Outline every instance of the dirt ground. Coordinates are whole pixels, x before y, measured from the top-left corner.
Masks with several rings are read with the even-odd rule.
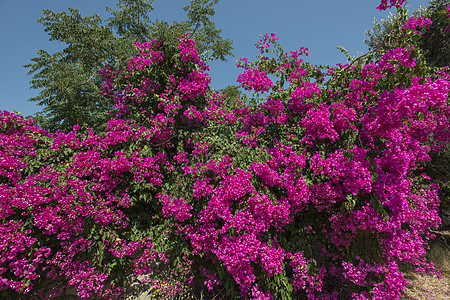
[[[441,278],[431,275],[420,275],[413,271],[406,271],[406,277],[409,282],[408,286],[401,299],[416,300],[428,299],[445,300],[450,299],[450,231],[441,231],[439,232],[435,232],[437,236],[431,245],[431,248],[428,254],[428,258],[435,264],[436,268],[442,272],[442,276]]]
[[[401,299],[416,300],[428,299],[445,300],[450,299],[450,272],[443,272],[442,278],[438,278],[435,276],[425,275],[427,276],[420,275],[413,272],[407,272],[406,277],[410,283],[405,291]]]

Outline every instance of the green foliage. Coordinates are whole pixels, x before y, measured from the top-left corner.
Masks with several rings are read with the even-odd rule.
[[[108,119],[108,111],[110,104],[99,97],[101,90],[101,81],[97,74],[103,63],[107,61],[113,61],[119,54],[120,50],[131,45],[119,45],[110,29],[101,25],[101,18],[97,15],[82,17],[78,10],[70,8],[69,14],[65,12],[55,13],[49,10],[44,10],[44,16],[37,21],[45,26],[45,31],[49,33],[51,41],[58,41],[68,45],[64,50],[51,54],[44,50],[38,50],[38,57],[33,58],[31,64],[25,65],[29,70],[29,74],[34,74],[30,88],[41,89],[40,95],[29,100],[45,107],[41,115],[46,120],[41,123],[44,128],[54,131],[58,129],[69,130],[76,124],[86,124],[96,129]]]
[[[242,92],[239,86],[229,85],[224,88],[220,90],[228,101],[239,100],[241,96]],[[224,104],[228,104],[230,103],[226,103]]]
[[[222,30],[217,30],[214,23],[210,18],[210,16],[214,16],[215,12],[213,6],[219,2],[219,0],[191,0],[189,5],[187,5],[183,8],[187,13],[188,19],[187,24],[188,26],[187,31],[192,33],[192,38],[196,41],[198,50],[203,61],[208,62],[217,59],[226,60],[225,57],[229,55],[233,55],[231,51],[233,49],[232,45],[232,41],[223,39],[220,35]],[[207,56],[205,56],[206,53],[211,53]]]
[[[120,0],[116,7],[120,8],[116,11],[107,6],[106,10],[113,16],[108,19],[108,27],[114,30],[119,36],[131,39],[136,39],[140,41],[145,41],[149,35],[151,21],[148,14],[154,9],[152,5],[153,0]]]
[[[450,20],[446,7],[450,6],[450,1],[446,0],[433,0],[424,12],[424,17],[430,18],[433,22],[428,30],[425,30],[420,39],[420,45],[423,50],[427,62],[430,66],[443,67],[450,65],[450,31],[445,30],[450,27]]]
[[[370,49],[373,49],[385,45],[390,48],[394,47],[393,42],[388,34],[393,30],[400,24],[399,16],[390,12],[386,19],[378,21],[375,17],[373,23],[373,27],[370,29],[365,31],[365,35],[369,38],[363,40],[368,45]]]
[[[47,9],[43,10],[43,16],[38,19],[50,37],[50,41],[58,41],[65,45],[64,49],[52,54],[44,50],[38,50],[38,56],[31,59],[31,63],[24,66],[29,69],[28,75],[32,73],[31,88],[41,90],[39,95],[29,100],[43,107],[42,111],[36,114],[35,118],[43,128],[52,131],[61,130],[67,132],[75,125],[85,125],[98,132],[102,130],[111,116],[110,113],[111,101],[101,96],[102,84],[98,71],[107,65],[114,69],[123,65],[136,54],[133,45],[136,41],[149,41],[153,39],[175,41],[181,32],[191,32],[204,61],[219,59],[224,60],[228,55],[232,55],[232,40],[221,38],[221,30],[217,29],[210,17],[214,15],[214,5],[219,1],[194,0],[183,8],[187,13],[187,20],[170,24],[162,21],[151,21],[149,14],[153,11],[152,0],[119,0],[116,11],[108,7],[107,11],[112,15],[105,24],[98,14],[83,17],[78,10],[73,8],[57,13]]]
[[[432,153],[430,155],[431,159],[429,163],[425,164],[423,171],[430,176],[432,181],[440,184],[439,195],[441,202],[440,211],[440,215],[443,220],[444,227],[450,226],[450,147],[449,145],[440,152]]]
[[[447,16],[446,6],[450,6],[449,0],[430,0],[429,5],[418,9],[412,12],[411,16],[417,17],[430,18],[433,23],[428,29],[424,29],[419,39],[419,44],[422,49],[428,65],[431,66],[442,67],[450,65],[450,32],[445,30],[450,24],[450,20]],[[392,34],[400,25],[406,21],[406,10],[404,14],[395,14],[390,13],[387,18],[379,21],[374,18],[374,23],[372,28],[365,31],[366,36],[365,43],[372,49],[378,48],[391,49],[403,46],[398,44],[400,40],[397,35]]]

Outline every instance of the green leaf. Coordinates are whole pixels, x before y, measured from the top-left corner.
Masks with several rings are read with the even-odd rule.
[[[374,194],[373,197],[370,198],[370,202],[372,207],[376,212],[382,216],[384,220],[390,219],[389,218],[389,216],[387,212],[384,208],[377,194]]]

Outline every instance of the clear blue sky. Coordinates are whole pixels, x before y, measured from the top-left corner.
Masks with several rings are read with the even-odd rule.
[[[216,23],[216,27],[223,30],[223,37],[233,39],[235,57],[229,57],[228,62],[215,62],[211,64],[212,87],[218,89],[222,88],[229,84],[235,84],[240,71],[235,66],[235,60],[243,57],[254,58],[257,52],[253,44],[259,40],[259,35],[274,31],[286,51],[298,50],[301,46],[310,48],[309,62],[313,64],[334,65],[338,62],[345,62],[345,57],[335,47],[343,46],[353,55],[366,52],[368,47],[363,42],[365,30],[372,27],[373,18],[382,19],[389,13],[376,10],[379,0],[274,0],[221,0],[215,7],[216,13],[213,19]],[[110,16],[105,10],[106,5],[115,9],[116,0],[0,0],[0,24],[2,41],[0,48],[0,110],[19,111],[25,116],[33,114],[41,109],[27,99],[38,95],[39,91],[29,89],[31,76],[27,75],[27,70],[21,66],[29,63],[31,58],[37,56],[38,49],[43,49],[51,53],[61,49],[62,45],[57,42],[51,42],[42,25],[35,21],[42,15],[43,8],[59,12],[71,7],[78,9],[83,16],[99,13],[103,20]],[[185,13],[182,8],[189,0],[155,0],[151,17],[170,23],[175,20],[179,21],[185,19]],[[411,11],[421,6],[427,5],[427,0],[410,0],[407,7]]]

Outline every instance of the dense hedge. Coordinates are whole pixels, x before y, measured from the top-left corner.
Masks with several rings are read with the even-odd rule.
[[[409,263],[424,272],[437,272],[425,258],[430,229],[440,225],[438,187],[421,169],[432,151],[438,152],[449,143],[449,70],[427,68],[416,40],[427,21],[407,17],[404,8],[397,11],[405,20],[405,25],[391,33],[402,37],[397,48],[386,51],[380,48],[348,64],[329,68],[311,65],[302,60],[309,50],[284,52],[274,34],[265,34],[257,44],[260,54],[254,63],[243,57],[238,65],[245,70],[237,79],[253,96],[230,101],[221,93],[209,90],[208,66],[199,59],[194,42],[187,33],[175,41],[158,40],[135,44],[139,53],[122,69],[103,69],[104,95],[114,100],[113,115],[106,131],[98,135],[86,128],[75,126],[72,132],[50,134],[35,127],[33,121],[5,111],[0,114],[0,289],[3,297],[21,294],[42,297],[54,296],[67,286],[75,287],[80,297],[95,295],[107,298],[121,294],[128,274],[145,274],[161,298],[177,296],[183,288],[201,281],[209,289],[224,286],[228,297],[264,299],[367,299],[395,299],[408,283],[398,266]],[[47,293],[49,280],[61,289]]]

